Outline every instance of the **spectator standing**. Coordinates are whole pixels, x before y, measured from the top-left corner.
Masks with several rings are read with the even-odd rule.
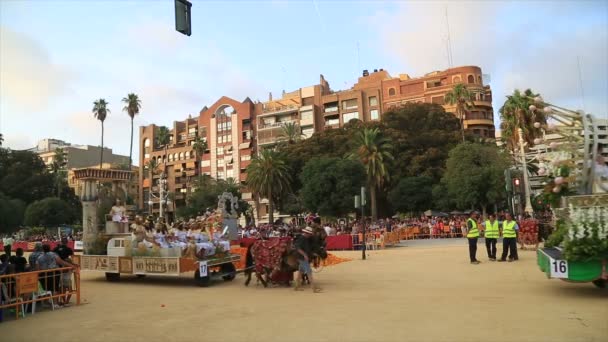
[[[14,236],[9,236],[5,238],[3,238],[3,241],[4,251],[8,258],[10,258],[11,254],[12,245],[14,242]]]
[[[30,270],[32,270],[36,269],[37,261],[39,256],[43,254],[43,250],[42,243],[38,242],[36,242],[34,246],[34,250],[30,255],[28,259],[30,268]]]
[[[38,270],[44,271],[59,268],[59,265],[66,267],[73,267],[73,265],[66,262],[61,259],[58,255],[51,251],[50,246],[46,244],[42,246],[44,252],[38,257],[36,266]],[[41,281],[45,290],[49,290],[55,292],[59,289],[60,277],[60,273],[51,271],[45,273]]]
[[[10,263],[14,265],[15,271],[17,273],[26,272],[27,260],[24,256],[23,258],[24,252],[22,248],[17,248],[16,253],[16,255],[9,258],[10,262]]]

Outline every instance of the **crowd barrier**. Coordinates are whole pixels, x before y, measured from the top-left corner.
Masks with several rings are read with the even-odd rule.
[[[17,250],[17,248],[22,248],[24,251],[29,252],[33,251],[35,246],[36,242],[29,242],[19,241],[11,244],[11,249],[13,252]],[[68,241],[68,247],[74,250],[82,250],[82,241]],[[61,243],[58,241],[40,241],[40,243],[50,245],[51,249],[53,249]],[[3,243],[0,242],[0,252],[4,250]]]
[[[45,270],[10,274],[0,276],[0,322],[2,322],[5,309],[13,309],[18,320],[20,316],[25,318],[26,312],[31,312],[32,316],[36,311],[36,304],[47,301],[54,311],[56,303],[60,300],[67,301],[72,296],[76,296],[76,304],[80,305],[80,270],[70,267]]]

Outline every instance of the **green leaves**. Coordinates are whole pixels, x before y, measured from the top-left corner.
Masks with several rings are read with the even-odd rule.
[[[420,212],[430,208],[432,208],[433,194],[433,181],[430,177],[424,176],[419,176],[417,177],[408,177],[400,179],[397,185],[389,192],[389,199],[393,208],[399,212],[403,213],[410,212]]]
[[[104,99],[102,98],[94,102],[94,106],[92,111],[95,117],[103,123],[106,119],[107,115],[111,111],[106,107],[110,104]]]

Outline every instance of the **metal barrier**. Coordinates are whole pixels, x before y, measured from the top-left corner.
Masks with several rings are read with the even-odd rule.
[[[67,267],[53,269],[19,273],[14,273],[0,276],[0,322],[2,321],[4,309],[14,309],[17,320],[20,314],[23,318],[30,307],[33,315],[36,309],[36,303],[46,301],[50,303],[53,310],[56,302],[60,302],[69,303],[73,294],[76,298],[76,304],[80,305],[80,272],[79,268]]]

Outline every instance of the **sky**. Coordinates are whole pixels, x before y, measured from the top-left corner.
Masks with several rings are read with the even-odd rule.
[[[98,1],[90,0],[54,1],[0,0],[0,130],[8,147],[18,149],[33,147],[39,139],[55,138],[78,144],[100,145],[101,126],[92,113],[93,101],[102,97],[108,101],[111,112],[105,122],[105,145],[124,156],[129,154],[130,122],[121,101],[129,92],[137,93],[142,101],[141,114],[135,118],[135,127],[152,124],[172,126],[172,122],[192,116],[224,95],[242,101],[248,96],[253,100],[267,100],[269,92],[276,94],[319,83],[319,74],[324,75],[334,90],[349,89],[364,69],[386,69],[394,76],[407,72],[412,78],[449,67],[446,45],[449,25],[453,66],[477,65],[489,76],[496,122],[505,96],[517,89],[532,88],[550,102],[567,108],[582,109],[600,117],[608,117],[608,1],[436,1],[326,1],[322,0],[278,1],[212,1],[192,0],[192,34],[189,38],[175,31],[174,0],[121,1],[115,0]],[[134,161],[139,160],[134,147]]]

